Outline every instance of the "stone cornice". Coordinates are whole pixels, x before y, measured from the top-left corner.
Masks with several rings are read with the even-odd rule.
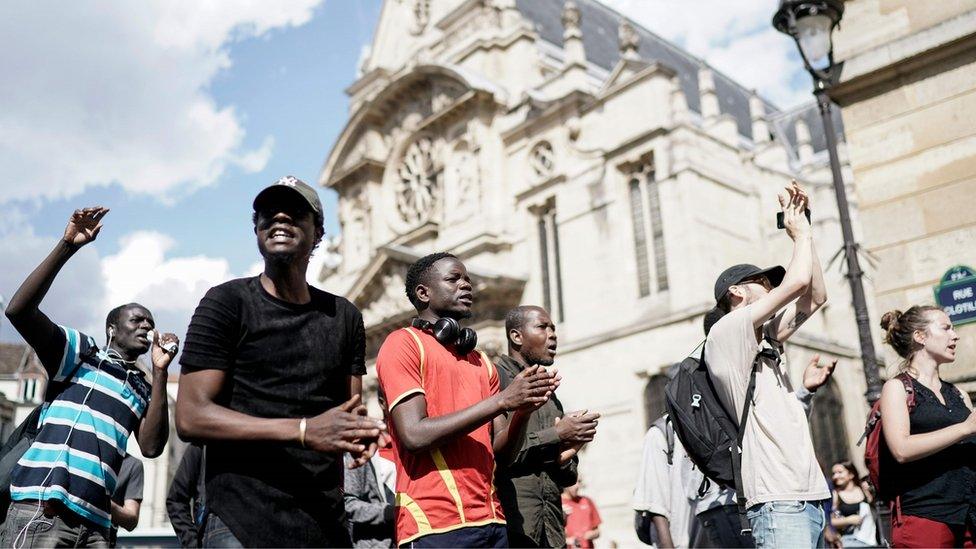
[[[929,28],[862,53],[844,62],[841,82],[829,90],[830,97],[842,107],[885,91],[901,77],[910,76],[927,66],[976,47],[976,11],[971,11]]]

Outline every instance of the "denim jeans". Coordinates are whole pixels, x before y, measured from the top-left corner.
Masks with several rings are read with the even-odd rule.
[[[752,506],[746,513],[752,527],[752,534],[757,548],[816,548],[822,546],[825,518],[821,502],[799,501],[775,501]]]
[[[23,548],[76,547],[91,547],[108,548],[107,531],[88,522],[71,512],[63,509],[56,515],[45,514],[45,508],[35,500],[28,502],[12,502],[8,510],[3,533],[0,537],[0,546]]]
[[[223,521],[215,514],[209,513],[206,518],[203,534],[201,540],[201,547],[210,548],[243,548],[243,544],[238,540]]]

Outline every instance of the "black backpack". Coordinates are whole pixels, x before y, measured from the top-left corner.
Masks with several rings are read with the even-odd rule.
[[[722,404],[708,371],[704,358],[704,344],[699,358],[687,357],[681,362],[674,378],[668,382],[665,390],[668,413],[676,434],[690,458],[706,478],[717,483],[721,486],[735,489],[738,502],[743,532],[751,530],[745,515],[745,500],[741,478],[741,456],[742,438],[752,402],[759,361],[762,356],[770,356],[778,360],[778,353],[771,349],[765,349],[757,354],[753,362],[741,420],[737,423],[733,414]]]

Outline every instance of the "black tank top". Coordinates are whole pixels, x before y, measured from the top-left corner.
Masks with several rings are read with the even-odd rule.
[[[838,494],[837,498],[839,503],[838,506],[838,512],[842,517],[846,517],[855,515],[859,515],[861,501],[850,503],[844,502]],[[843,535],[852,534],[856,528],[855,526],[848,526],[840,533]]]
[[[965,524],[976,508],[976,441],[972,437],[928,457],[903,464],[896,478],[897,493],[901,495],[901,510],[903,514],[926,518],[948,524]],[[958,389],[948,382],[942,381],[941,394],[946,404],[942,404],[933,392],[913,378],[916,405],[910,416],[910,433],[914,435],[938,430],[965,421],[970,413],[964,402]]]

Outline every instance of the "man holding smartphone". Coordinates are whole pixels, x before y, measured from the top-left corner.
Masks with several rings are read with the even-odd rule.
[[[815,455],[806,412],[791,383],[788,370],[779,361],[783,343],[827,301],[822,271],[811,235],[810,221],[804,216],[810,202],[805,191],[794,181],[779,198],[786,232],[793,242],[792,258],[787,269],[778,266],[764,269],[749,265],[736,265],[723,272],[715,283],[716,312],[722,316],[710,330],[705,346],[705,360],[719,396],[728,409],[740,416],[745,405],[750,385],[754,383],[753,403],[744,428],[741,472],[749,519],[757,547],[816,547],[820,545],[825,520],[821,503],[830,496]],[[813,392],[828,379],[832,365],[812,369],[826,373],[809,383],[804,379],[804,388]],[[757,354],[761,358],[753,368]]]

